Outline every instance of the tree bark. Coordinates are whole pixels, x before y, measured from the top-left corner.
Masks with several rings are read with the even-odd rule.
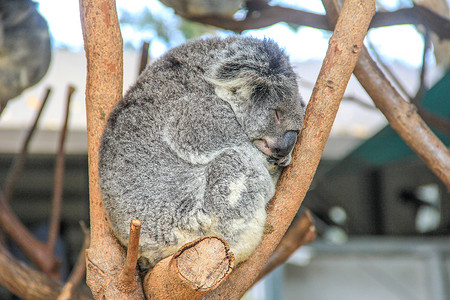
[[[121,289],[118,281],[119,273],[125,262],[125,251],[113,236],[103,208],[98,179],[98,152],[101,136],[108,116],[113,107],[122,97],[123,79],[122,69],[123,65],[122,40],[114,0],[97,1],[93,0],[80,0],[80,10],[87,64],[86,102],[88,142],[89,176],[90,210],[91,240],[90,247],[86,252],[87,266],[87,282],[95,298],[120,299],[136,299],[143,298],[142,289],[138,287],[130,292],[125,289]]]

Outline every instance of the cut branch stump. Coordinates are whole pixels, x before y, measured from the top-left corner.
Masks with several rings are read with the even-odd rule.
[[[145,293],[148,299],[199,299],[216,287],[226,279],[233,269],[234,263],[234,256],[225,240],[216,236],[205,236],[185,245],[176,253],[172,256],[160,261],[146,277],[144,281],[144,287]]]

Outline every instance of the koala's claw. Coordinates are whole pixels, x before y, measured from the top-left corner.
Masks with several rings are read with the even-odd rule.
[[[282,167],[287,167],[285,166],[289,165],[291,160],[289,156],[285,157],[277,158],[273,156],[271,156],[267,158],[267,160],[269,163],[273,163],[274,165]]]
[[[278,163],[278,159],[274,157],[271,156],[267,158],[267,161],[271,163],[275,163],[275,165],[277,161]]]

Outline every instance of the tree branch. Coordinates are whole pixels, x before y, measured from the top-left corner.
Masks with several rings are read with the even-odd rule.
[[[135,219],[130,222],[130,231],[128,244],[127,249],[127,254],[125,264],[123,269],[120,275],[120,279],[122,288],[126,290],[132,290],[138,287],[137,283],[137,279],[135,273],[136,269],[139,250],[139,240],[140,236],[141,224],[140,220]]]
[[[450,191],[450,153],[446,146],[435,136],[419,115],[415,106],[405,101],[390,83],[372,59],[364,46],[354,71],[355,76],[364,88],[375,104],[386,117],[390,125],[410,147],[423,160],[433,173],[435,173],[447,187]],[[324,5],[330,18],[330,23],[339,13],[339,6],[334,0],[325,0]]]
[[[112,233],[103,207],[98,180],[98,150],[100,145],[101,135],[106,124],[106,120],[113,107],[122,97],[123,76],[122,72],[123,66],[122,39],[114,0],[107,0],[100,2],[93,0],[80,0],[80,13],[87,63],[86,100],[88,143],[91,237],[91,243],[89,248],[86,252],[87,260],[87,282],[95,298],[134,299],[143,299],[143,292],[140,286],[131,292],[120,290],[119,273],[125,261],[125,252]]]
[[[368,46],[374,55],[376,60],[387,75],[394,84],[403,94],[403,96],[407,98],[407,99],[411,99],[412,98],[404,86],[399,80],[397,77],[392,71],[384,62],[382,58],[379,54],[370,40],[371,39],[367,39],[368,41]]]
[[[62,127],[60,131],[60,136],[58,150],[56,160],[54,175],[54,186],[52,202],[52,208],[49,229],[48,239],[47,243],[48,251],[53,254],[59,232],[61,220],[61,212],[63,188],[64,180],[65,158],[64,144],[65,144],[69,115],[70,107],[70,103],[72,95],[75,91],[75,87],[69,85],[67,93],[65,114],[64,121]]]
[[[144,42],[142,46],[141,52],[140,63],[138,71],[138,76],[140,75],[147,65],[148,64],[149,52],[149,42]]]
[[[180,14],[184,18],[197,22],[229,30],[236,32],[267,27],[280,22],[285,22],[295,24],[301,26],[307,26],[324,30],[332,30],[333,26],[330,25],[326,16],[285,7],[273,5],[273,6],[259,2],[257,9],[250,9],[245,20],[237,20],[216,15],[206,16],[195,16]],[[377,12],[373,18],[369,28],[375,28],[396,25],[400,25],[411,24],[416,25],[421,24],[438,35],[442,39],[450,39],[450,20],[443,17],[424,7],[416,4],[414,7],[401,9],[391,12]]]
[[[23,167],[28,150],[29,144],[31,140],[37,126],[39,119],[47,101],[51,92],[51,88],[47,88],[45,94],[43,98],[40,106],[36,113],[34,121],[30,128],[28,130],[24,141],[23,141],[21,149],[19,153],[14,159],[13,163],[9,169],[6,179],[4,187],[4,198],[8,203],[11,198],[18,178]]]
[[[375,1],[367,1],[347,0],[344,5],[343,12],[338,22],[334,33],[330,40],[328,51],[306,111],[304,127],[299,138],[299,142],[294,150],[292,163],[284,171],[278,183],[275,198],[268,204],[266,225],[273,227],[273,232],[264,236],[260,245],[249,259],[238,267],[223,284],[213,291],[206,295],[206,299],[239,299],[253,283],[282,238],[298,209],[306,193],[314,175],[338,109],[347,84],[359,55],[363,40],[375,9]]]
[[[282,239],[277,247],[254,282],[255,283],[262,279],[274,269],[285,262],[294,252],[304,244],[312,242],[316,236],[316,232],[312,217],[309,211],[305,211],[305,213],[299,218],[293,222],[293,223]]]
[[[424,40],[424,45],[422,57],[422,66],[419,79],[420,84],[415,96],[411,100],[411,102],[415,105],[419,106],[423,96],[427,90],[428,88],[426,82],[425,82],[428,69],[428,60],[427,62],[428,55],[428,51],[431,46],[431,43],[430,34],[428,30],[426,30],[423,36]]]
[[[57,300],[68,300],[73,299],[73,297],[76,293],[78,287],[81,282],[85,277],[86,269],[86,256],[85,252],[89,245],[90,240],[89,237],[89,231],[86,226],[84,222],[80,222],[81,227],[84,235],[84,241],[75,265],[71,272],[68,280],[63,287],[59,295],[58,296]]]
[[[257,11],[249,12],[244,20],[237,20],[215,15],[198,17],[200,16],[180,15],[181,16],[192,21],[214,26],[240,33],[241,31],[267,27],[280,22],[284,22],[291,23],[302,26],[308,26],[325,30],[330,30],[326,16],[308,12],[307,12],[285,7],[266,5],[263,9],[262,7]]]
[[[450,121],[447,119],[430,112],[421,106],[418,106],[418,112],[425,122],[435,128],[450,136]]]
[[[413,7],[400,9],[396,11],[388,12],[377,12],[372,21],[369,28],[375,28],[396,25],[403,25],[407,24],[418,25],[420,24],[437,34],[440,39],[450,39],[450,20],[421,5],[414,5]]]
[[[427,165],[443,182],[450,190],[450,175],[448,171],[450,168],[450,153],[446,147],[432,132],[418,114],[415,106],[405,101],[397,91],[392,86],[373,60],[364,46],[362,53],[354,71],[356,77],[377,106],[385,116],[391,126],[414,151],[424,160]],[[335,2],[331,1],[326,7],[330,15],[337,15],[339,8]]]
[[[56,277],[59,265],[58,261],[54,255],[48,252],[48,248],[43,244],[32,236],[31,234],[10,208],[4,197],[3,193],[0,189],[0,227],[5,233],[24,253],[39,269],[46,273]]]
[[[13,257],[1,244],[0,247],[0,284],[19,297],[25,299],[40,299],[44,300],[57,298],[63,286],[62,284],[46,275],[27,266]],[[92,299],[89,294],[83,291],[79,290],[74,295],[73,299]]]

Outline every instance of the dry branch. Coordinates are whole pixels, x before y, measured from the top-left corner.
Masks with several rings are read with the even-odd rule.
[[[306,211],[300,218],[293,222],[293,223],[282,239],[277,247],[256,279],[255,283],[263,278],[274,269],[283,263],[299,248],[303,245],[312,242],[316,236],[316,232],[312,217],[309,211]]]
[[[63,286],[62,284],[46,275],[27,266],[13,257],[1,244],[0,247],[0,284],[19,297],[23,299],[40,299],[45,300],[57,298]],[[79,290],[71,299],[92,299],[89,294]]]
[[[141,226],[141,222],[136,219],[130,222],[130,231],[128,244],[127,249],[127,254],[125,264],[120,276],[121,285],[124,289],[129,290],[135,289],[138,287],[137,283],[137,279],[135,274],[137,263],[138,256],[139,252],[139,242]]]
[[[412,98],[409,93],[404,86],[394,74],[390,67],[384,63],[383,59],[375,48],[374,46],[368,38],[368,46],[371,51],[374,55],[378,63],[384,71],[385,73],[394,84],[406,98],[410,99]]]
[[[309,103],[305,117],[305,124],[299,138],[299,142],[295,148],[291,165],[285,170],[277,186],[277,191],[275,196],[269,204],[266,224],[274,229],[272,233],[265,235],[260,245],[250,259],[238,267],[223,284],[213,291],[206,295],[206,299],[239,299],[253,283],[283,236],[297,211],[306,193],[314,175],[345,89],[359,55],[364,37],[375,9],[375,1],[367,1],[347,0],[344,5],[343,11],[329,44],[329,48]]]
[[[428,34],[425,36],[424,49],[422,61],[422,68],[420,76],[420,86],[415,96],[411,97],[403,85],[393,73],[389,67],[383,63],[382,58],[378,53],[370,42],[370,40],[368,44],[371,51],[374,55],[377,63],[381,68],[380,68],[394,84],[395,87],[398,88],[402,96],[409,100],[416,105],[420,116],[421,116],[426,123],[448,135],[450,135],[450,121],[428,111],[420,105],[420,101],[427,88],[424,83],[427,63],[427,58],[426,51],[430,46]],[[376,107],[366,106],[367,108],[376,109]]]
[[[266,4],[263,8],[260,6],[256,13],[249,12],[244,20],[237,20],[220,16],[200,16],[180,15],[183,17],[192,21],[214,26],[240,33],[245,30],[258,29],[258,28],[267,27],[280,22],[287,22],[302,26],[308,26],[325,30],[330,30],[330,27],[325,16],[317,14],[280,6],[271,6]]]
[[[149,42],[144,42],[142,46],[141,53],[140,62],[138,72],[138,76],[140,75],[147,65],[148,64],[149,52]]]
[[[179,14],[183,17],[192,21],[214,26],[236,32],[267,27],[280,22],[284,22],[326,30],[332,30],[333,26],[328,21],[326,16],[285,7],[274,5],[270,5],[257,0],[257,8],[253,9],[249,9],[247,16],[244,20],[237,20],[220,16],[195,16]],[[443,17],[424,7],[416,4],[414,7],[401,9],[391,12],[377,12],[373,18],[369,28],[375,28],[396,25],[412,24],[416,25],[421,24],[438,35],[442,39],[450,39],[450,20]]]
[[[440,39],[450,39],[450,20],[436,13],[424,6],[418,5],[414,5],[413,7],[400,9],[396,11],[388,12],[377,12],[372,21],[369,28],[375,28],[396,25],[403,25],[408,24],[417,25],[421,24],[438,35]]]
[[[89,235],[89,231],[83,221],[79,223],[83,231],[84,237],[84,241],[75,265],[72,270],[67,282],[66,282],[59,295],[57,300],[68,300],[73,299],[73,297],[76,293],[78,287],[81,282],[85,277],[86,269],[86,256],[85,252],[89,245],[90,240]]]
[[[175,254],[160,261],[149,274],[145,277],[144,284],[145,293],[148,299],[156,299],[175,300],[184,299],[189,300],[199,299],[216,287],[226,279],[232,271],[234,264],[234,256],[230,251],[227,242],[218,236],[205,236],[185,245]]]
[[[102,203],[98,180],[98,151],[102,132],[106,123],[106,119],[113,107],[122,97],[123,77],[122,73],[123,65],[122,40],[114,0],[107,0],[100,2],[93,0],[80,0],[80,11],[87,65],[86,100],[88,144],[91,239],[90,248],[86,251],[87,265],[87,282],[92,291],[95,298],[120,299],[143,299],[143,294],[141,286],[130,292],[121,290],[118,275],[125,261],[125,251],[112,234]]]
[[[7,203],[1,190],[0,191],[0,227],[3,231],[23,252],[39,269],[46,273],[56,277],[58,273],[59,262],[53,254],[49,252],[47,246],[43,244],[34,237],[17,217]]]
[[[425,122],[434,128],[435,128],[441,131],[447,135],[450,136],[450,121],[447,119],[436,114],[430,112],[421,106],[417,106],[419,114]]]
[[[414,98],[410,98],[412,103],[416,105],[419,105],[422,98],[424,94],[427,90],[428,89],[427,84],[425,80],[428,72],[428,51],[431,46],[430,32],[426,29],[424,35],[424,47],[422,55],[422,65],[420,75],[420,82],[419,87]]]
[[[450,191],[450,152],[446,147],[433,133],[419,115],[416,107],[412,104],[404,100],[384,75],[373,60],[365,47],[363,47],[354,71],[355,76],[380,110],[384,114],[390,125],[411,148],[427,165],[433,173],[438,176]],[[335,0],[327,0],[323,2],[331,23],[333,23],[339,13],[339,7]]]
[[[16,182],[19,177],[21,171],[25,162],[25,158],[28,151],[29,144],[31,140],[37,126],[39,119],[51,92],[51,88],[47,88],[44,96],[40,106],[36,113],[34,121],[30,128],[28,130],[24,141],[23,141],[21,149],[19,153],[15,158],[8,172],[4,187],[4,196],[7,202],[11,199],[15,186]]]
[[[48,240],[47,242],[48,252],[53,253],[57,240],[59,233],[61,217],[61,213],[63,189],[64,180],[65,160],[65,153],[64,148],[66,137],[70,108],[70,103],[72,95],[75,91],[75,87],[69,85],[67,93],[65,115],[62,127],[60,131],[60,135],[56,160],[54,175],[54,186],[52,202],[52,208],[49,229]]]
[[[356,77],[372,99],[376,105],[386,117],[390,125],[427,165],[433,173],[438,176],[450,191],[450,152],[446,147],[434,134],[422,119],[418,113],[416,108],[413,104],[406,102],[396,90],[392,86],[373,60],[367,50],[364,47],[354,72]]]

